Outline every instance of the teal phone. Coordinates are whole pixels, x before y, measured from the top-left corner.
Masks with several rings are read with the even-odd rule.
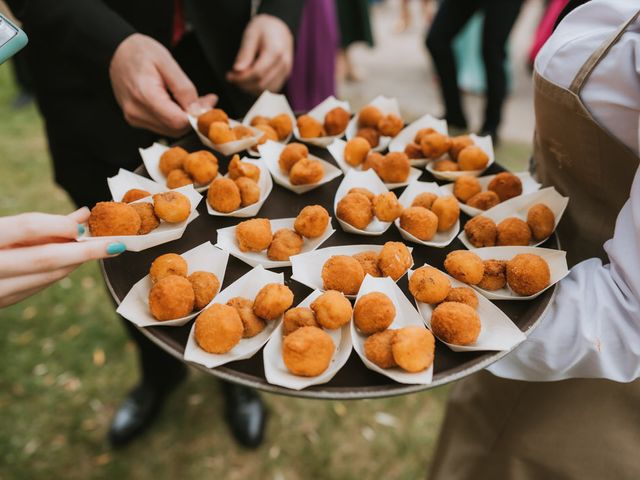
[[[0,64],[2,64],[25,46],[28,41],[27,35],[23,31],[0,13]]]

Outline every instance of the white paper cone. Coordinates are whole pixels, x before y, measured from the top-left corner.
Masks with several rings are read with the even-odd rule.
[[[244,338],[230,351],[225,354],[215,354],[209,353],[200,348],[195,339],[195,321],[190,331],[184,353],[184,360],[199,364],[209,368],[214,368],[230,362],[250,358],[258,352],[281,323],[282,317],[275,320],[267,321],[265,329],[257,335],[251,338]],[[274,273],[266,270],[261,266],[257,266],[218,294],[213,303],[225,304],[234,297],[244,297],[253,301],[261,288],[270,283],[277,283],[284,284],[284,275],[280,273]]]
[[[286,267],[291,265],[291,261],[274,261],[269,259],[267,255],[267,250],[260,252],[242,252],[239,248],[236,239],[235,232],[236,226],[217,229],[217,241],[216,246],[226,251],[233,256],[252,266],[262,265],[266,269]],[[303,245],[301,253],[308,253],[316,249],[330,237],[335,231],[332,226],[330,217],[329,224],[322,236],[313,239],[303,238]],[[287,218],[283,219],[270,220],[271,228],[273,233],[280,229],[284,228],[293,229],[295,218]]]
[[[242,123],[247,126],[251,126],[251,120],[257,116],[264,116],[270,118],[283,113],[290,117],[292,122],[292,126],[296,124],[296,118],[285,95],[281,94],[276,94],[269,91],[265,90],[260,96],[245,116]],[[249,153],[254,156],[259,156],[259,153],[255,146],[249,148]],[[279,142],[286,145],[291,140],[293,133],[292,129],[292,133],[285,139]]]
[[[526,195],[538,191],[541,186],[530,174],[531,173],[525,171],[525,172],[514,173],[521,181],[523,190],[521,195]],[[463,212],[472,217],[473,217],[486,212],[480,209],[472,207],[459,201],[460,208]],[[487,191],[489,183],[494,179],[496,175],[489,175],[487,176],[478,177],[478,180],[482,188],[482,191]],[[454,183],[449,183],[441,187],[453,195],[454,188]]]
[[[224,213],[213,209],[208,201],[205,199],[208,213],[213,216],[230,217],[245,218],[255,216],[271,193],[273,186],[273,182],[270,174],[263,162],[259,160],[255,160],[244,157],[241,161],[257,166],[260,170],[260,176],[258,181],[258,185],[260,189],[260,197],[259,201],[251,205],[239,209],[229,213]],[[228,178],[228,174],[224,176]]]
[[[563,197],[556,191],[554,187],[547,187],[531,194],[518,196],[501,203],[490,209],[482,213],[482,215],[492,220],[497,224],[503,220],[510,217],[518,218],[526,222],[528,210],[534,205],[538,203],[544,204],[551,209],[555,217],[555,224],[554,231],[560,221],[569,201],[569,197]],[[475,248],[469,240],[464,230],[463,230],[458,237],[467,248],[471,250]],[[532,238],[529,246],[534,247],[540,245],[546,241],[548,237],[538,242]]]
[[[334,96],[330,96],[307,113],[312,117],[324,125],[325,116],[329,111],[337,107],[340,107],[351,113],[349,102],[337,100]],[[294,134],[295,138],[303,142],[319,147],[324,148],[333,142],[334,139],[342,137],[345,132],[341,132],[339,135],[310,138],[302,138],[297,126],[297,122],[294,122]]]
[[[358,171],[362,171],[362,167],[352,167],[344,160],[344,151],[346,144],[345,140],[337,139],[332,143],[327,148],[339,166],[345,174],[352,170]],[[421,176],[422,172],[416,168],[412,167],[411,166],[409,175],[406,181],[397,183],[383,183],[390,190],[406,186],[415,181]]]
[[[372,251],[379,253],[382,249],[384,245],[348,245],[344,246],[329,247],[321,249],[308,253],[296,255],[291,257],[292,274],[291,279],[295,280],[307,286],[312,289],[324,291],[324,288],[321,274],[324,263],[331,257],[335,255],[341,255],[352,256],[361,252]],[[349,298],[355,298],[355,295],[345,295]],[[412,248],[408,246],[408,251],[412,252]]]
[[[131,172],[123,169],[119,169],[118,174],[112,177],[107,178],[107,182],[114,201],[121,202],[126,192],[132,189],[140,189],[145,190],[152,194],[161,193],[169,190],[162,183],[158,183],[154,181]]]
[[[153,231],[145,235],[113,236],[103,236],[95,237],[91,236],[88,226],[85,224],[85,233],[76,240],[81,241],[107,240],[113,242],[120,242],[124,243],[128,251],[138,252],[155,246],[175,240],[181,237],[189,223],[198,217],[197,207],[202,198],[201,194],[195,191],[192,184],[174,190],[187,196],[191,203],[191,214],[185,221],[178,223],[172,224],[162,221],[160,225]],[[153,203],[150,196],[132,203]]]
[[[156,326],[182,326],[196,316],[201,310],[192,313],[182,318],[165,321],[157,321],[152,315],[149,309],[148,298],[152,285],[150,276],[146,275],[131,288],[116,311],[119,314],[139,327]],[[205,271],[215,274],[222,286],[229,254],[213,246],[210,242],[206,242],[180,255],[188,262],[188,271],[189,275],[196,271]]]
[[[396,98],[390,98],[380,95],[367,104],[378,108],[384,115],[393,114],[400,116],[400,109]],[[347,141],[355,137],[358,129],[359,114],[356,114],[349,123],[346,133]],[[384,151],[389,145],[393,137],[384,136],[380,136],[379,142],[378,146],[374,147],[371,151],[378,152]]]
[[[393,222],[403,238],[409,241],[431,247],[442,248],[448,245],[454,240],[460,229],[460,223],[459,219],[448,231],[442,232],[436,232],[435,236],[430,241],[424,241],[419,239],[404,229],[400,225],[400,218]],[[434,182],[413,182],[407,187],[399,198],[400,202],[405,209],[410,207],[415,197],[421,193],[428,192],[434,193],[440,197],[445,196],[451,196],[448,192],[444,190]]]
[[[495,157],[492,140],[490,136],[480,137],[474,134],[470,134],[470,136],[476,146],[480,147],[488,156],[489,160],[485,168],[478,170],[456,171],[435,171],[433,168],[433,162],[427,163],[426,170],[429,171],[436,179],[443,180],[453,181],[462,176],[479,176],[494,163]]]
[[[527,338],[510,319],[494,304],[482,295],[477,295],[478,301],[477,311],[481,322],[481,330],[477,340],[474,344],[463,346],[448,343],[437,337],[441,341],[454,351],[458,352],[477,351],[497,351],[510,350]],[[414,300],[427,327],[431,329],[430,321],[433,310],[436,306]],[[469,286],[453,278],[445,272],[441,272],[450,280],[452,288]],[[408,275],[410,279],[415,270],[411,270]]]
[[[345,176],[337,190],[334,199],[334,211],[339,222],[342,228],[345,232],[369,236],[378,236],[383,234],[390,226],[392,222],[382,222],[374,216],[372,221],[365,230],[357,229],[341,219],[337,215],[337,207],[340,200],[347,194],[350,189],[359,187],[366,188],[376,195],[390,192],[378,177],[373,170],[362,171],[350,170]]]
[[[509,261],[517,254],[525,253],[538,255],[544,259],[549,266],[550,272],[550,283],[546,288],[536,294],[528,296],[522,296],[515,293],[507,286],[503,289],[492,291],[484,290],[474,285],[471,286],[490,300],[529,300],[535,298],[564,278],[569,272],[566,260],[566,251],[533,247],[515,246],[517,247],[487,247],[472,250],[483,260],[488,260],[492,259]]]
[[[389,147],[389,151],[394,152],[403,152],[408,144],[413,143],[416,135],[419,130],[426,128],[431,128],[444,135],[448,135],[448,131],[447,122],[444,120],[437,119],[429,114],[427,114],[413,122],[402,130],[390,143]],[[420,159],[411,159],[412,166],[421,167],[427,164],[429,160],[425,158]]]
[[[265,347],[263,353],[263,360],[266,380],[270,383],[295,390],[300,390],[313,385],[328,383],[346,363],[350,355],[352,347],[349,323],[336,330],[324,329],[331,337],[336,348],[329,367],[320,375],[313,377],[303,377],[292,374],[285,365],[282,356],[282,346],[283,342],[282,329],[282,323],[276,329]],[[323,292],[316,290],[301,302],[297,307],[310,307],[311,303]]]
[[[410,326],[424,327],[424,322],[411,303],[391,278],[374,278],[367,274],[358,294],[356,302],[367,293],[380,292],[388,296],[396,309],[396,316],[388,329],[398,329]],[[357,330],[355,322],[351,321],[351,335],[354,348],[367,368],[403,384],[430,384],[433,376],[433,362],[428,369],[421,372],[413,373],[407,372],[398,367],[386,369],[381,368],[366,358],[364,344],[368,337]]]
[[[302,185],[292,185],[289,179],[289,176],[280,169],[279,160],[280,155],[285,146],[278,142],[269,141],[258,147],[262,159],[271,174],[275,183],[284,187],[298,194],[302,194],[314,189],[331,181],[341,175],[341,170],[330,163],[313,155],[309,155],[309,159],[319,160],[322,164],[324,169],[324,176],[320,182],[314,184]]]
[[[201,142],[208,147],[223,154],[223,155],[228,156],[241,152],[248,149],[257,144],[260,139],[263,135],[263,132],[253,127],[249,127],[255,132],[254,136],[245,138],[238,140],[217,145],[212,143],[207,136],[203,135],[197,128],[197,117],[190,115],[188,116],[190,125],[197,134]],[[229,122],[230,127],[233,128],[241,124],[234,120],[230,119]]]

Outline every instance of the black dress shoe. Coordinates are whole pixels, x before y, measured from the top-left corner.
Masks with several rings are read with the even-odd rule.
[[[242,386],[226,382],[222,382],[222,388],[225,398],[225,419],[235,439],[243,446],[250,448],[257,448],[263,441],[266,422],[266,409],[258,393],[252,389]]]

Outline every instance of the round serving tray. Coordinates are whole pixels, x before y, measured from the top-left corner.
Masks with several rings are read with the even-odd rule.
[[[454,352],[437,340],[435,356],[433,382],[428,385],[403,385],[366,368],[354,350],[345,365],[330,382],[296,391],[267,383],[265,378],[261,351],[249,359],[234,362],[212,369],[186,362],[201,371],[228,381],[269,392],[307,398],[334,399],[354,399],[375,398],[412,393],[432,388],[460,379],[484,368],[504,356],[509,352]],[[209,216],[204,200],[199,206],[200,215],[188,226],[182,238],[138,253],[129,252],[102,262],[101,266],[106,283],[115,302],[119,304],[136,282],[147,274],[151,262],[159,255],[170,252],[182,253],[208,240],[216,244],[216,229],[232,226],[244,219]],[[305,205],[321,204],[333,215],[334,194],[343,177],[340,177],[301,196],[275,184],[272,192],[257,216],[273,219],[295,217]],[[495,301],[498,305],[526,335],[535,327],[555,294],[555,286],[531,301]],[[161,348],[182,361],[185,346],[191,326],[190,322],[183,327],[147,327],[138,329]],[[343,232],[334,217],[336,232],[319,248],[351,244],[382,244],[388,241],[403,241],[397,229],[393,226],[380,237],[365,237]],[[415,265],[419,266],[426,262],[442,269],[445,256],[449,251],[466,248],[456,239],[448,246],[441,249],[412,244]],[[222,289],[252,269],[251,267],[230,255]],[[290,278],[291,268],[274,269],[284,273],[287,284],[295,294],[294,306],[304,299],[312,290]],[[189,151],[204,149],[194,134],[177,143]],[[313,154],[335,164],[327,150],[311,148]],[[559,249],[559,242],[555,234],[542,247]],[[409,296],[406,275],[397,284]],[[486,175],[497,173],[503,169],[494,163],[487,171]],[[419,180],[436,181],[426,170]],[[229,159],[218,155],[222,169],[225,170]],[[144,168],[140,167],[136,172],[146,176]],[[462,212],[461,219],[462,225],[468,218]]]

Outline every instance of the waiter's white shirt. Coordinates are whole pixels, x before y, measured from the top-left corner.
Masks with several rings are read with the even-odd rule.
[[[640,169],[635,176],[629,198],[618,215],[614,235],[604,246],[611,263],[604,266],[599,259],[586,260],[575,266],[567,277],[559,283],[556,295],[549,309],[529,338],[506,357],[488,368],[493,374],[508,378],[533,381],[548,381],[572,378],[604,378],[627,383],[640,376]],[[599,123],[634,151],[639,153],[640,87],[640,21],[636,21],[595,69],[582,91],[581,100]],[[624,23],[640,9],[640,2],[625,0],[592,0],[567,16],[540,52],[535,63],[536,71],[548,80],[568,88],[579,69],[591,54]]]

